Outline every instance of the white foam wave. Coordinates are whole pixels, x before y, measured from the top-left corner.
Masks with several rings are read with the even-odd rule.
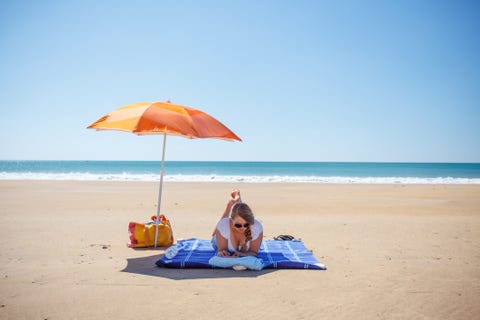
[[[231,176],[222,175],[166,175],[163,181],[170,182],[220,182],[243,183],[305,183],[328,184],[480,184],[480,178],[462,178],[444,177],[430,178],[408,177],[334,177],[312,176],[248,176],[233,175]],[[115,174],[69,173],[22,173],[0,172],[0,180],[48,180],[71,181],[141,181],[148,182],[159,181],[159,174],[131,174],[127,173]]]

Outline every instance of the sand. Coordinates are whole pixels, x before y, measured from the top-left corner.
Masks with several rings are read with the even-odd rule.
[[[240,187],[244,202],[249,203],[264,226],[266,239],[285,233],[301,238],[328,270],[283,270],[245,271],[198,269],[177,270],[155,267],[154,262],[164,253],[163,249],[134,250],[127,248],[127,226],[130,221],[144,222],[155,212],[158,188],[156,183],[116,182],[8,181],[1,181],[0,187],[0,319],[313,319],[472,319],[480,317],[480,185],[365,185],[165,183],[162,210],[172,222],[176,238],[208,238],[224,207],[231,189]]]

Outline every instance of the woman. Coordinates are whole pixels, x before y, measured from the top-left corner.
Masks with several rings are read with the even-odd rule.
[[[217,225],[213,236],[212,243],[217,252],[218,256],[223,257],[232,257],[257,256],[263,237],[263,227],[260,222],[256,220],[249,206],[241,201],[239,190],[234,190],[231,194],[231,198],[227,204],[225,211]]]

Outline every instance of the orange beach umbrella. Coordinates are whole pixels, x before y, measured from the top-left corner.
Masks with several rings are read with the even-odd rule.
[[[138,135],[163,134],[163,144],[161,169],[157,213],[157,220],[155,240],[155,247],[157,246],[158,234],[158,224],[160,212],[163,183],[165,155],[166,139],[166,135],[177,135],[192,139],[195,138],[217,138],[232,141],[236,140],[241,142],[241,139],[220,122],[211,116],[197,109],[185,106],[173,104],[168,101],[166,102],[143,102],[131,104],[117,109],[101,118],[87,127],[88,129],[105,130],[116,130],[132,132]]]

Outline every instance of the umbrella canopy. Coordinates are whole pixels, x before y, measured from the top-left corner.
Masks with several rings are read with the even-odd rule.
[[[122,107],[104,116],[89,126],[88,129],[107,130],[118,130],[131,132],[140,135],[160,134],[179,135],[188,138],[216,138],[228,140],[236,140],[241,141],[241,139],[220,122],[211,116],[199,110],[190,107],[173,104],[169,102],[141,102]]]
[[[143,102],[131,104],[117,109],[101,118],[87,127],[88,129],[105,130],[117,130],[131,132],[140,135],[163,134],[163,146],[157,211],[155,243],[155,247],[157,246],[158,234],[158,225],[160,213],[163,183],[165,155],[166,139],[166,135],[177,135],[192,139],[195,138],[215,138],[233,141],[241,141],[241,139],[223,124],[211,116],[200,110],[185,106],[173,104],[168,101],[166,102]]]

